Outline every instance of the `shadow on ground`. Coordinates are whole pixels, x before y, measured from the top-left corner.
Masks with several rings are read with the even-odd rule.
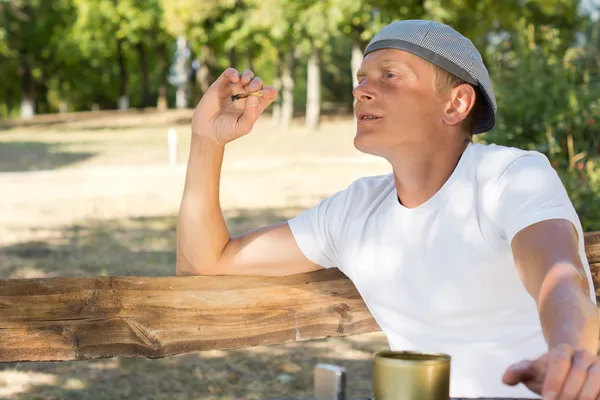
[[[8,130],[16,128],[28,128],[35,127],[46,128],[61,124],[90,120],[91,119],[106,120],[110,121],[116,117],[123,117],[127,116],[131,117],[158,114],[155,109],[138,109],[132,108],[125,112],[114,110],[91,111],[67,113],[63,114],[58,113],[37,115],[30,119],[22,119],[18,118],[5,120],[0,120],[0,134],[2,130]]]
[[[349,338],[334,338],[225,351],[209,351],[169,357],[161,359],[119,358],[59,363],[17,363],[0,366],[0,394],[2,389],[2,375],[10,376],[11,371],[19,371],[23,380],[26,374],[39,380],[45,379],[45,383],[22,384],[20,390],[15,386],[11,399],[90,399],[94,400],[123,399],[201,399],[205,400],[228,399],[262,400],[279,398],[310,397],[313,392],[312,370],[317,363],[328,363],[346,367],[348,376],[348,394],[354,398],[371,396],[372,357],[375,352],[387,349],[386,341],[381,334],[371,334]],[[11,373],[18,379],[20,375]]]
[[[133,276],[167,276],[174,275],[176,258],[176,235],[177,215],[131,218],[113,220],[91,221],[61,228],[48,232],[48,239],[23,242],[0,248],[0,277],[21,278],[68,276],[122,275]],[[224,212],[230,232],[235,235],[263,226],[287,220],[303,210],[294,207],[277,209],[232,209]]]
[[[53,143],[29,141],[19,142],[0,142],[0,172],[14,172],[44,170],[52,170],[85,160],[96,155],[95,153],[83,152],[61,151],[62,143]]]
[[[387,343],[380,334],[347,338],[334,338],[226,351],[207,351],[152,360],[140,358],[118,358],[70,362],[21,363],[0,364],[0,399],[141,399],[201,399],[205,400],[242,399],[252,400],[289,397],[309,397],[312,393],[312,372],[315,365],[321,362],[342,365],[348,369],[350,394],[354,397],[368,397],[371,389],[371,358],[374,352],[387,349]],[[18,277],[23,268],[37,270],[41,276],[127,275],[156,276],[173,275],[175,270],[175,245],[176,215],[90,222],[67,227],[56,231],[53,240],[27,242],[0,248],[0,260],[9,261],[0,263],[0,276]],[[228,209],[224,214],[230,230],[234,235],[262,226],[286,220],[301,212],[301,208],[254,209]]]

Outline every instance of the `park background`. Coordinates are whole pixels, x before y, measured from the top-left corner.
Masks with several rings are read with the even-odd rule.
[[[358,153],[353,147],[352,87],[365,45],[380,28],[397,19],[432,19],[447,23],[469,37],[481,51],[491,74],[499,105],[496,128],[475,140],[541,151],[547,156],[565,184],[586,231],[600,230],[600,26],[597,3],[587,0],[55,0],[0,0],[0,277],[5,278],[112,275],[163,276],[174,275],[176,218],[183,187],[189,143],[189,124],[193,108],[211,82],[228,66],[255,71],[265,82],[281,89],[278,101],[261,117],[251,134],[227,146],[223,170],[222,207],[232,234],[290,218],[362,176],[390,172],[384,160]],[[184,398],[213,399],[257,399],[310,395],[312,367],[318,362],[334,363],[348,368],[350,396],[370,396],[371,355],[387,346],[381,333],[357,336],[226,351],[208,351],[154,360],[122,358],[60,363],[0,364],[0,399],[161,399]]]

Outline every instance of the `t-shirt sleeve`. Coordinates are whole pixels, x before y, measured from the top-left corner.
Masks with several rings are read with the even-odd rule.
[[[499,221],[504,236],[510,244],[515,235],[523,229],[538,222],[551,219],[566,219],[571,221],[579,232],[580,228],[580,222],[566,190],[557,173],[543,154],[536,152],[529,152],[511,163],[500,176],[497,187],[498,199]]]
[[[338,248],[336,245],[339,239],[339,233],[345,220],[344,215],[345,206],[349,193],[349,188],[336,193],[332,196],[324,199],[316,206],[303,212],[294,218],[290,219],[288,223],[296,241],[303,254],[311,261],[325,268],[339,268],[340,264],[337,252]]]

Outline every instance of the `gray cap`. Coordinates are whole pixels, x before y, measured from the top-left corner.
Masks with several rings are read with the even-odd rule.
[[[384,27],[374,36],[365,50],[364,55],[379,49],[388,48],[403,50],[418,56],[434,64],[480,89],[484,106],[482,114],[475,124],[474,133],[482,133],[491,130],[495,123],[495,114],[497,107],[495,96],[487,69],[478,50],[471,41],[449,26],[434,21],[424,20],[403,20],[394,22]]]

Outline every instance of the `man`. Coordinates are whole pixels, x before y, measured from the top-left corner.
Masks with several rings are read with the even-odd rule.
[[[202,98],[193,116],[191,149],[178,229],[178,275],[260,275],[283,276],[337,266],[353,281],[393,349],[443,352],[452,355],[451,396],[535,397],[534,392],[548,399],[600,399],[600,361],[597,356],[600,323],[589,266],[585,257],[582,228],[563,185],[545,157],[539,153],[501,146],[472,144],[471,135],[491,130],[495,122],[496,102],[488,74],[479,53],[469,40],[448,26],[433,21],[398,21],[382,29],[367,46],[354,93],[356,100],[357,132],[354,142],[358,150],[385,158],[393,167],[393,174],[362,178],[293,219],[232,238],[226,227],[219,204],[219,178],[225,144],[249,132],[259,116],[278,94],[250,71],[226,70]],[[263,96],[231,102],[231,95],[263,89]]]

